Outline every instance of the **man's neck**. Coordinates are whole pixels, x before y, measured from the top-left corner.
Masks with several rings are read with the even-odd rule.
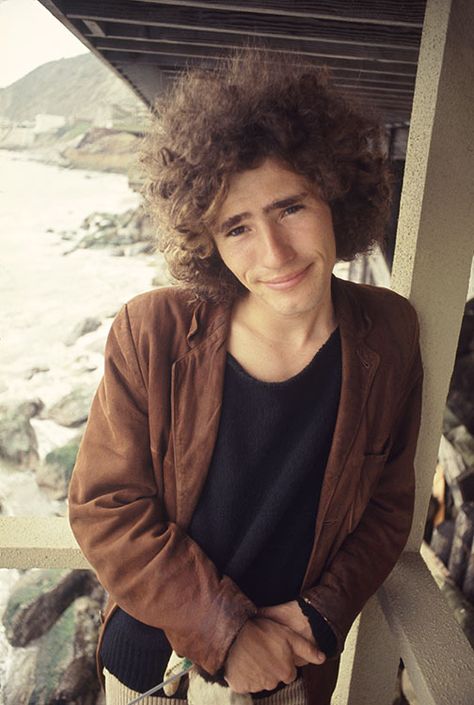
[[[296,316],[278,314],[265,306],[256,305],[251,299],[241,299],[234,305],[228,344],[228,350],[251,375],[264,381],[282,381],[295,375],[309,363],[317,351],[327,340],[337,325],[334,309],[330,298],[328,306]]]
[[[293,315],[289,314],[281,314],[257,299],[250,297],[241,298],[234,306],[232,317],[232,322],[238,328],[244,328],[269,345],[279,345],[283,342],[294,350],[300,350],[326,339],[336,327],[337,321],[330,293],[327,298],[319,307]]]

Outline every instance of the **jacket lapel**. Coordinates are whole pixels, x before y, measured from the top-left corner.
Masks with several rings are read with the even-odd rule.
[[[184,528],[188,526],[207,476],[218,431],[220,416],[226,359],[226,346],[228,322],[228,315],[224,314],[219,316],[210,335],[202,340],[192,341],[193,348],[183,357],[174,363],[172,370],[172,431],[174,443],[174,454],[176,485],[177,523]],[[200,331],[194,320],[191,334]]]
[[[355,440],[358,432],[369,393],[379,362],[379,355],[368,347],[364,341],[370,322],[348,291],[345,284],[333,277],[333,300],[340,331],[342,355],[342,382],[340,399],[333,438],[322,486],[316,522],[314,543],[303,586],[312,584],[323,568],[323,563],[327,555],[327,547],[323,544],[332,542],[333,534],[329,529],[324,536],[323,528],[337,522],[349,498],[353,498],[359,479],[358,467],[354,471],[344,473]]]

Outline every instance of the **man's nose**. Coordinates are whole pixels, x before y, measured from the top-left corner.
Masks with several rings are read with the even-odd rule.
[[[267,267],[276,269],[295,258],[295,252],[291,244],[288,239],[288,236],[278,224],[270,222],[261,227],[261,261],[259,264]]]

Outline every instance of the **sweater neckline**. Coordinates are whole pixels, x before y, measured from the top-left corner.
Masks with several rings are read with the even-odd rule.
[[[227,364],[231,369],[248,382],[265,387],[278,388],[285,388],[297,383],[309,374],[319,359],[321,354],[335,341],[339,339],[339,326],[337,326],[320,348],[318,348],[313,357],[304,368],[294,375],[284,380],[278,381],[265,381],[257,378],[248,373],[231,353],[227,351]]]

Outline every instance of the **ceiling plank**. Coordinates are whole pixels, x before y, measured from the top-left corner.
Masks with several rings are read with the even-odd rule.
[[[111,61],[120,60],[132,63],[161,65],[162,66],[172,66],[176,68],[200,67],[213,69],[218,61],[213,55],[195,57],[191,57],[175,55],[159,55],[141,54],[123,51],[115,51],[106,49],[102,51],[103,56]],[[375,61],[354,60],[351,67],[358,72],[376,72],[378,68],[383,67],[383,72],[387,74],[394,72],[399,75],[414,76],[414,67],[403,65],[405,64],[380,64]],[[326,65],[330,67],[339,67],[347,69],[348,60],[336,59],[330,59],[326,61],[322,61],[315,58],[311,63],[317,66]]]
[[[197,28],[179,28],[134,24],[117,23],[108,21],[103,24],[107,38],[114,39],[144,41],[158,41],[191,44],[201,46],[225,46],[231,48],[238,48],[249,43],[248,35],[235,33],[230,35],[223,30],[210,32]],[[395,55],[402,61],[417,63],[419,49],[418,45],[409,47],[399,46],[395,48],[382,46],[376,47],[354,42],[339,43],[335,40],[327,40],[316,35],[308,38],[282,37],[273,37],[265,42],[264,48],[276,51],[295,51],[299,53],[310,53],[327,51],[347,53],[362,52],[366,55],[380,55],[381,60]]]
[[[230,43],[223,45],[222,41],[188,42],[185,37],[181,37],[180,41],[167,39],[169,32],[162,32],[160,37],[153,40],[145,40],[127,39],[103,35],[100,39],[96,39],[96,35],[89,34],[97,49],[102,50],[110,49],[117,50],[124,50],[141,53],[181,53],[185,50],[188,56],[209,55],[212,51],[217,57],[229,51],[237,50],[245,44],[245,38],[240,41],[232,39]],[[366,47],[358,45],[328,43],[315,41],[305,43],[306,49],[301,46],[301,42],[287,42],[284,49],[268,48],[269,52],[295,54],[305,57],[323,57],[328,56],[344,59],[372,59],[382,62],[398,62],[411,64],[416,66],[418,51],[411,49],[409,54],[396,50],[377,47]]]
[[[351,0],[319,0],[316,6],[313,0],[298,0],[298,4],[290,0],[272,0],[268,2],[261,0],[246,0],[241,3],[230,0],[142,0],[151,4],[182,6],[207,9],[217,9],[236,12],[252,12],[260,14],[265,13],[277,15],[323,19],[333,19],[344,22],[357,22],[375,24],[383,24],[401,27],[421,27],[423,23],[426,0],[401,0],[396,4],[379,0],[360,0],[356,3]]]
[[[248,12],[230,13],[217,10],[208,10],[199,8],[156,5],[138,0],[126,3],[103,0],[99,3],[94,0],[62,0],[62,6],[67,16],[74,19],[91,19],[97,21],[112,21],[146,25],[191,28],[198,27],[207,31],[224,31],[230,33],[243,33],[249,36],[280,36],[309,38],[313,36],[325,37],[327,40],[356,42],[374,46],[382,45],[394,47],[400,46],[415,47],[419,44],[421,33],[419,28],[399,28],[343,23],[332,20],[322,20],[307,18],[276,16],[267,14],[259,16]]]
[[[99,23],[95,21],[91,20],[84,20],[84,23],[91,33],[91,36],[107,37],[103,29]]]

